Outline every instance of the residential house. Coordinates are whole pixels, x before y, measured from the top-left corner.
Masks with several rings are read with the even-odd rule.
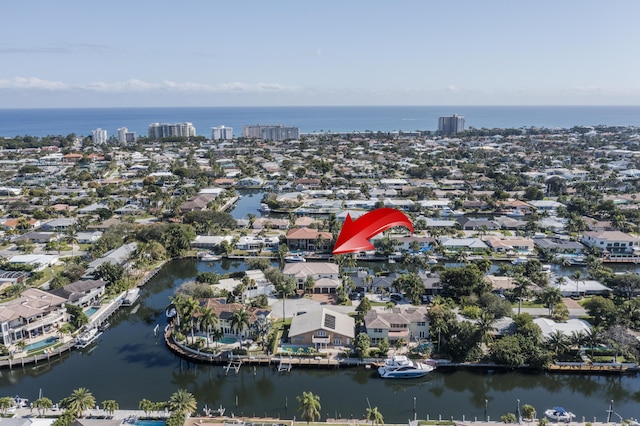
[[[459,251],[482,252],[489,248],[483,241],[478,238],[452,238],[444,237],[440,239],[440,244],[445,250],[450,251]]]
[[[475,218],[461,217],[457,219],[457,221],[463,230],[469,230],[478,231],[485,230],[487,231],[492,230],[496,230],[500,229],[500,225],[493,221],[486,218]]]
[[[18,237],[13,241],[19,241],[24,240],[29,241],[40,244],[45,244],[49,242],[58,240],[60,234],[53,232],[40,232],[32,231]]]
[[[42,231],[64,232],[77,224],[77,219],[73,218],[61,218],[59,219],[54,219],[44,223],[40,226]]]
[[[404,339],[407,342],[419,339],[425,339],[429,337],[429,328],[428,311],[426,307],[420,306],[395,306],[391,312],[374,310],[369,311],[364,319],[367,334],[370,338],[373,345],[377,345],[384,339],[391,343],[396,342],[400,339]]]
[[[17,255],[12,257],[8,259],[8,263],[29,265],[33,267],[33,271],[40,271],[46,268],[55,264],[59,261],[59,257],[55,255],[31,254],[26,254],[24,255]]]
[[[564,297],[596,295],[606,295],[610,294],[612,290],[598,281],[589,279],[577,280],[567,277],[563,277],[564,279],[559,282],[557,281],[551,285],[559,289]]]
[[[349,315],[334,311],[324,307],[311,310],[293,317],[289,331],[289,341],[293,344],[299,346],[312,346],[318,349],[333,347],[347,346],[351,344],[355,336],[355,320]]]
[[[567,337],[571,337],[576,333],[581,333],[586,336],[591,330],[591,325],[583,319],[570,319],[564,322],[556,322],[550,319],[541,317],[533,320],[533,321],[542,331],[543,339],[548,339],[558,331]]]
[[[283,272],[284,276],[289,276],[294,278],[297,284],[298,290],[303,291],[305,281],[310,277],[316,282],[323,278],[335,280],[337,284],[333,287],[336,288],[339,286],[339,267],[337,264],[326,262],[302,262],[298,263],[289,263],[285,265]]]
[[[392,237],[400,244],[397,248],[401,251],[408,251],[415,252],[413,251],[424,252],[431,251],[433,248],[436,242],[435,238],[431,237],[424,237],[412,235],[410,236]],[[418,250],[414,250],[415,247]]]
[[[36,337],[53,331],[66,320],[65,299],[36,288],[26,288],[19,297],[10,301],[0,304],[0,342],[5,345],[14,344],[19,341]]]
[[[605,252],[611,257],[621,257],[636,256],[640,255],[640,239],[629,234],[619,231],[588,231],[583,234],[582,243],[589,247],[599,248]]]
[[[500,253],[525,254],[533,254],[535,245],[533,240],[528,238],[513,238],[485,237],[484,242],[494,251]]]
[[[99,304],[100,298],[104,293],[106,288],[107,282],[102,280],[80,280],[48,292],[65,299],[67,303],[77,306],[90,306],[94,304]]]
[[[330,232],[326,232],[318,231],[314,229],[305,227],[293,228],[288,231],[286,235],[287,244],[290,250],[317,251],[327,251],[331,249],[330,247],[333,236]]]
[[[261,316],[269,317],[271,311],[267,309],[251,308],[246,308],[242,303],[226,303],[225,299],[208,298],[199,300],[200,307],[211,309],[217,316],[219,320],[219,329],[225,334],[233,334],[245,337],[249,335],[249,329],[257,319]],[[234,312],[245,308],[249,315],[248,319],[249,327],[244,326],[241,331],[232,329],[232,317]]]
[[[289,220],[285,219],[270,218],[262,217],[254,220],[251,226],[251,228],[255,230],[268,229],[278,229],[283,230],[289,228]]]
[[[528,203],[532,206],[539,212],[546,212],[550,214],[555,214],[560,207],[565,207],[564,204],[556,201],[548,200],[530,200]]]
[[[104,254],[101,258],[96,259],[89,264],[83,278],[88,279],[92,277],[98,267],[104,263],[109,263],[126,266],[131,256],[135,251],[137,247],[137,242],[132,242],[121,246]]]
[[[277,251],[279,244],[279,237],[270,237],[248,236],[244,236],[239,238],[239,239],[234,248],[238,250],[249,251],[257,251],[266,250]]]

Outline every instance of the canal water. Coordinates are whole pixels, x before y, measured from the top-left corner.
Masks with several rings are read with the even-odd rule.
[[[614,410],[625,418],[640,417],[640,379],[636,376],[592,376],[529,374],[514,372],[446,372],[437,370],[419,380],[381,380],[372,369],[356,368],[335,370],[294,368],[290,373],[278,373],[272,368],[243,366],[237,375],[232,371],[226,376],[221,366],[193,365],[169,353],[160,335],[154,336],[154,327],[159,324],[161,329],[165,326],[164,310],[176,286],[195,277],[200,270],[225,273],[247,269],[243,262],[220,261],[213,263],[196,262],[193,258],[172,261],[143,288],[137,307],[120,309],[111,319],[111,327],[104,333],[96,344],[41,365],[0,370],[0,396],[19,396],[35,400],[40,392],[56,402],[78,387],[86,387],[93,393],[98,404],[107,399],[115,399],[123,409],[135,409],[143,398],[164,402],[176,389],[185,388],[196,396],[200,410],[205,404],[214,408],[221,404],[236,415],[298,416],[296,397],[309,390],[320,396],[322,417],[360,417],[366,412],[367,400],[382,411],[386,423],[406,421],[414,416],[414,401],[418,418],[449,416],[484,419],[485,399],[489,415],[493,420],[508,411],[515,411],[518,398],[522,404],[532,404],[540,414],[547,408],[560,405],[589,420],[604,420],[610,401],[614,399]]]

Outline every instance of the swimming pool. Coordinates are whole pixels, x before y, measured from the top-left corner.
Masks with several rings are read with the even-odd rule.
[[[233,337],[224,337],[220,339],[219,338],[218,343],[223,344],[234,344],[238,342],[237,338]]]
[[[84,311],[87,316],[90,317],[96,313],[100,308],[95,306],[93,306]]]
[[[57,342],[59,338],[55,337],[48,337],[48,338],[25,346],[25,350],[27,351],[31,351],[43,348],[47,346],[49,346]]]
[[[318,352],[314,348],[309,346],[293,345],[283,345],[282,350],[282,352],[289,353],[294,353],[305,354],[314,353]]]
[[[166,425],[166,421],[162,420],[136,420],[133,424],[133,425],[138,426],[164,426]]]

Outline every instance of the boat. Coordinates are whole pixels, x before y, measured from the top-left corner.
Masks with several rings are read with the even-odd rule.
[[[516,265],[528,262],[528,258],[523,256],[521,256],[514,259],[510,262],[514,265]]]
[[[295,255],[291,255],[287,256],[284,258],[285,262],[290,263],[306,262],[306,260],[302,255],[296,254]]]
[[[175,306],[176,305],[171,304],[166,308],[165,313],[165,314],[168,320],[176,316],[177,314],[177,310]]]
[[[100,325],[98,328],[99,331],[103,331],[107,329],[110,325],[111,324],[107,321],[106,321],[101,324]]]
[[[18,395],[15,395],[14,400],[14,405],[19,408],[26,407],[29,405],[29,400],[24,398],[22,398]]]
[[[411,360],[403,355],[397,355],[385,360],[385,364],[377,369],[381,378],[418,378],[423,376],[434,370],[435,367],[422,362]]]
[[[577,416],[571,412],[566,411],[563,407],[554,407],[550,409],[544,411],[545,416],[551,420],[555,420],[557,422],[567,422],[567,423]]]
[[[208,261],[217,261],[221,259],[221,256],[219,256],[212,254],[208,253],[210,254],[205,254],[201,256],[199,256],[199,260],[207,262]]]
[[[96,328],[92,328],[82,333],[80,336],[78,336],[75,342],[75,347],[80,349],[85,348],[95,341],[102,333]]]
[[[127,291],[123,297],[122,306],[132,306],[138,298],[139,297],[140,289],[136,287]]]
[[[261,203],[259,209],[258,207],[258,211],[262,212],[263,213],[267,213],[271,212],[271,211],[270,207],[266,204],[265,203]]]

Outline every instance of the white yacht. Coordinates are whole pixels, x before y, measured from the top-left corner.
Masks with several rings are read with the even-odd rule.
[[[385,360],[385,365],[378,368],[378,372],[381,378],[416,378],[424,376],[435,369],[435,367],[422,362],[411,360],[405,356],[401,355],[396,355],[391,358]]]
[[[77,348],[85,348],[95,341],[102,333],[96,328],[92,328],[82,333],[79,337],[78,335],[74,346]]]
[[[306,260],[303,256],[298,254],[293,254],[295,255],[291,255],[287,256],[284,258],[285,262],[290,263],[306,262]]]
[[[139,297],[140,289],[136,287],[135,288],[128,290],[123,297],[122,307],[123,306],[132,306],[138,298]]]

